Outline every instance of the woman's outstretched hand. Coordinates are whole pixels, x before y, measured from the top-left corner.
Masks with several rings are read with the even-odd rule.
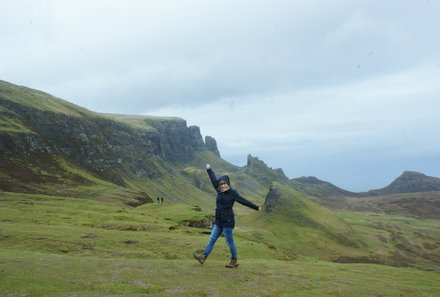
[[[206,169],[211,169],[211,165],[210,164],[206,164]]]

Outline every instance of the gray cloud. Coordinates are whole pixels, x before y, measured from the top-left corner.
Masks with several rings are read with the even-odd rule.
[[[433,136],[440,127],[437,117],[440,73],[440,39],[438,35],[440,5],[439,1],[300,1],[187,1],[74,1],[10,1],[2,4],[3,13],[0,22],[0,79],[43,90],[95,111],[132,114],[178,115],[201,127],[203,133],[216,137],[224,157],[236,163],[243,163],[248,153],[256,154],[275,167],[282,167],[290,177],[311,174],[353,189],[363,189],[380,186],[374,177],[383,173],[382,180],[394,177],[406,164],[427,173],[440,175],[430,164],[428,156],[436,156],[440,146]],[[358,175],[353,174],[353,167],[360,168]],[[395,158],[383,158],[389,155],[399,156]]]

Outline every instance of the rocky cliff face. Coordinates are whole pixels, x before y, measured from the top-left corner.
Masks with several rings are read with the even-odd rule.
[[[265,212],[270,213],[276,210],[278,208],[283,206],[279,205],[281,204],[281,194],[277,187],[271,186],[265,198],[264,207]]]
[[[120,185],[124,183],[120,173],[130,174],[152,178],[157,177],[158,173],[149,161],[153,156],[171,162],[191,160],[194,152],[208,149],[200,133],[200,128],[195,126],[187,127],[186,120],[175,118],[156,118],[146,117],[143,121],[148,129],[137,128],[123,122],[113,119],[111,115],[102,115],[90,112],[86,115],[80,116],[73,112],[58,112],[43,108],[35,108],[34,105],[39,103],[26,104],[26,100],[19,101],[14,99],[21,94],[26,98],[32,90],[15,86],[14,92],[6,92],[8,86],[0,89],[0,111],[12,119],[11,121],[20,125],[23,131],[17,133],[0,127],[0,151],[5,154],[13,155],[18,152],[27,156],[47,154],[51,155],[58,154],[67,158],[80,166],[92,171],[108,180]],[[50,97],[49,101],[58,99]]]
[[[277,181],[281,183],[285,183],[288,182],[288,178],[285,175],[282,169],[278,168],[279,169],[273,169],[268,166],[261,160],[248,154],[247,160],[247,164],[245,168],[245,173],[246,173],[264,183],[265,184],[270,185],[273,181]]]
[[[206,148],[211,151],[219,157],[220,157],[220,153],[218,149],[216,140],[212,137],[210,136],[206,136],[205,139]]]

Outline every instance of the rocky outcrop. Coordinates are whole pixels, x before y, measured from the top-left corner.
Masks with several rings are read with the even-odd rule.
[[[218,149],[216,140],[213,137],[209,136],[205,136],[205,138],[206,148],[215,154],[219,157],[220,157],[220,153]]]
[[[198,151],[207,149],[206,148],[206,146],[201,135],[200,128],[197,126],[190,126],[188,127],[189,133],[189,138],[191,145],[193,149]]]
[[[281,204],[281,194],[279,190],[276,186],[271,186],[269,191],[265,198],[264,208],[265,212],[270,213],[276,210],[278,208],[283,206],[279,205]]]
[[[282,183],[287,183],[288,179],[285,175],[282,169],[278,168],[279,169],[273,169],[268,166],[261,160],[248,154],[247,160],[247,164],[245,167],[245,172],[253,177],[258,179],[259,181],[269,185],[274,181]]]
[[[153,120],[146,117],[145,122],[152,127],[155,128],[158,135],[158,143],[160,147],[160,151],[159,155],[165,160],[170,161],[186,161],[191,159],[194,152],[206,149],[200,132],[200,128],[196,126],[192,126],[188,127],[185,120],[178,118],[173,118],[157,119]]]

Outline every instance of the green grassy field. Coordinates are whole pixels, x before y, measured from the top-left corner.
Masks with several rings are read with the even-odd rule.
[[[440,266],[440,224],[439,220],[431,219],[424,219],[416,217],[410,217],[363,212],[356,212],[342,211],[337,214],[346,221],[365,242],[365,249],[381,258],[386,263],[396,266],[409,266],[418,267],[422,269],[438,269]]]
[[[438,274],[410,269],[395,268],[369,264],[337,264],[326,262],[301,260],[289,262],[276,260],[247,259],[242,261],[240,267],[234,270],[228,270],[223,267],[224,261],[216,260],[208,261],[202,266],[192,260],[172,259],[141,259],[82,257],[41,253],[2,251],[0,255],[1,279],[1,296],[178,296],[360,296],[437,296],[440,289]]]
[[[439,265],[415,268],[370,264],[348,264],[334,263],[320,260],[311,253],[304,255],[305,246],[288,249],[279,244],[284,240],[270,229],[253,223],[262,213],[241,216],[235,232],[240,261],[239,268],[230,270],[223,266],[228,260],[228,250],[223,239],[219,240],[212,255],[203,266],[192,259],[192,253],[204,247],[208,239],[209,229],[189,227],[190,223],[200,221],[213,211],[192,205],[174,204],[148,204],[135,208],[129,207],[120,202],[103,202],[90,199],[9,193],[1,192],[0,197],[0,296],[437,296],[440,289]],[[420,238],[421,232],[429,237],[424,240],[435,245],[437,221],[421,220],[414,222],[410,219],[393,216],[375,216],[350,212],[337,214],[366,240],[365,245],[372,250],[378,248],[376,231],[385,237],[385,232],[392,232],[391,226],[400,226],[399,221],[408,226],[400,228],[401,236],[410,239]]]

